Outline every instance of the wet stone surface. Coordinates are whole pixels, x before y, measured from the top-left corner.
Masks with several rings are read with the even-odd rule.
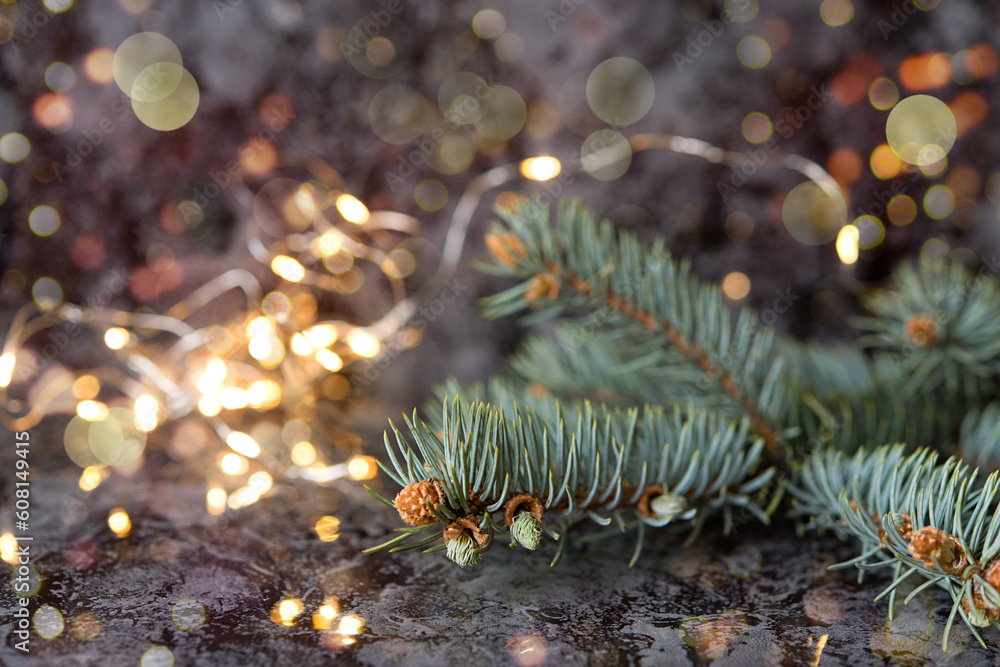
[[[407,2],[388,30],[402,68],[385,79],[366,75],[344,58],[338,42],[377,8],[372,2],[160,2],[144,17],[122,11],[141,0],[76,4],[18,46],[0,45],[0,133],[21,132],[32,142],[32,160],[0,166],[9,195],[0,212],[0,272],[13,267],[25,274],[21,291],[0,290],[0,329],[5,331],[42,267],[61,284],[68,302],[95,305],[112,269],[150,275],[147,253],[154,244],[167,245],[178,259],[179,282],[151,301],[123,288],[110,306],[164,310],[218,274],[238,266],[275,281],[247,252],[245,227],[253,221],[235,192],[259,190],[273,176],[302,175],[315,158],[341,174],[344,187],[371,207],[417,215],[435,262],[456,203],[473,177],[493,167],[547,153],[568,161],[590,133],[606,126],[586,107],[587,73],[608,57],[627,56],[642,62],[656,83],[650,112],[624,133],[671,132],[739,151],[754,150],[741,130],[748,114],[803,114],[779,146],[825,165],[835,149],[853,150],[862,170],[849,189],[851,212],[878,204],[895,182],[919,203],[933,180],[880,180],[867,167],[872,150],[885,140],[885,112],[869,105],[864,88],[875,74],[896,79],[906,57],[997,43],[999,4],[945,0],[932,12],[910,12],[887,34],[880,25],[900,3],[854,2],[852,22],[836,29],[820,21],[819,2],[761,1],[757,16],[706,36],[704,21],[720,15],[724,2],[494,2],[510,32],[521,37],[522,57],[502,60],[489,39],[461,58],[458,49],[483,3]],[[943,590],[926,590],[887,621],[887,602],[871,602],[888,580],[876,572],[859,585],[854,570],[829,572],[826,566],[857,555],[852,546],[827,536],[797,537],[793,524],[745,525],[728,538],[716,522],[687,551],[668,533],[651,534],[638,565],[627,568],[633,536],[571,548],[553,570],[551,540],[532,555],[498,543],[477,568],[462,571],[439,553],[361,554],[403,524],[354,481],[327,487],[277,480],[271,493],[244,509],[213,517],[205,511],[206,471],[169,448],[173,424],[153,431],[143,466],[129,475],[118,473],[87,494],[61,443],[73,405],[32,431],[32,562],[41,580],[32,602],[33,624],[52,639],[33,634],[29,656],[14,649],[12,587],[0,586],[0,664],[10,667],[64,665],[392,665],[784,665],[1000,665],[1000,651],[981,649],[961,624],[954,626],[947,655],[939,649],[950,602]],[[1000,244],[995,201],[987,203],[985,182],[999,170],[997,75],[937,90],[944,100],[975,92],[987,107],[947,157],[967,175],[950,185],[973,205],[962,223],[922,216],[912,224],[888,227],[886,239],[846,271],[832,247],[800,245],[781,224],[781,197],[802,179],[788,171],[763,169],[725,200],[717,187],[734,176],[730,168],[667,153],[637,155],[623,178],[600,182],[580,173],[562,191],[646,239],[658,234],[707,281],[741,270],[753,282],[746,303],[765,311],[781,293],[794,297],[773,324],[779,331],[829,340],[847,335],[857,296],[933,238],[989,256]],[[362,434],[348,446],[331,437],[324,454],[335,463],[361,451],[379,457],[385,419],[424,404],[434,384],[453,374],[466,383],[497,372],[522,335],[512,319],[489,323],[476,315],[476,299],[505,286],[471,269],[490,218],[488,198],[477,209],[457,277],[462,297],[428,322],[421,346],[392,360],[365,394],[314,415],[318,431],[342,427]],[[369,123],[370,104],[388,85],[410,85],[436,116],[441,81],[459,69],[509,87],[556,118],[552,134],[523,132],[502,145],[479,142],[467,167],[449,174],[418,163],[400,186],[391,182],[418,144],[381,141]],[[93,48],[112,49],[141,29],[172,37],[201,88],[200,109],[188,125],[171,133],[154,132],[128,113],[114,114],[121,90],[86,79],[83,60]],[[289,102],[296,116],[272,141],[279,159],[273,171],[247,177],[210,201],[195,229],[171,229],[161,221],[161,208],[204,191],[244,144],[262,131],[262,102],[277,93]],[[47,131],[32,117],[32,101],[48,93],[44,67],[58,60],[76,68],[75,125],[65,135]],[[38,181],[35,157],[63,163],[105,117],[116,123],[78,167],[60,180]],[[775,44],[770,65],[751,71],[735,55],[742,39],[759,33]],[[109,356],[98,338],[80,339],[59,354],[58,362],[73,370]],[[45,239],[26,231],[29,209],[43,201],[62,212],[62,230]],[[368,321],[375,317],[373,302],[323,298],[325,315]],[[0,429],[0,500],[5,517],[11,506],[9,432]],[[421,208],[413,193],[423,179],[439,180],[448,197],[441,209]],[[85,235],[106,259],[86,267],[64,259]],[[132,526],[120,538],[107,525],[110,510],[125,508]],[[808,107],[814,89],[844,92],[818,109]],[[691,62],[680,66],[673,55],[708,37]],[[733,234],[725,222],[734,211],[743,212],[743,233]],[[983,632],[990,647],[1000,646],[1000,631]],[[39,4],[19,0],[31,17]],[[392,496],[381,476],[370,482]]]
[[[686,551],[667,533],[652,534],[640,561],[631,570],[626,563],[633,536],[570,547],[561,565],[548,567],[555,548],[550,540],[535,553],[509,549],[498,541],[479,566],[462,570],[439,553],[361,554],[399,524],[391,509],[374,505],[358,483],[340,482],[330,488],[280,485],[271,496],[231,516],[211,517],[205,513],[201,488],[172,486],[169,505],[131,503],[131,532],[119,538],[97,519],[131,492],[126,482],[110,480],[89,498],[84,520],[69,526],[65,509],[81,495],[73,480],[54,476],[38,483],[43,517],[34,561],[43,584],[32,602],[33,611],[51,604],[61,615],[65,629],[53,639],[33,638],[29,657],[15,650],[9,623],[0,632],[0,659],[4,665],[99,664],[110,655],[116,664],[138,664],[153,647],[168,647],[177,665],[283,664],[434,665],[499,664],[521,665],[748,664],[785,665],[811,664],[821,655],[822,664],[996,664],[1000,653],[980,649],[963,626],[953,628],[949,653],[942,653],[939,644],[950,604],[942,591],[924,591],[887,621],[887,604],[871,602],[887,579],[876,572],[859,585],[853,570],[830,572],[827,565],[853,555],[850,546],[828,537],[795,538],[793,525],[781,522],[770,529],[749,524],[727,539],[710,530]],[[321,542],[313,525],[323,515],[341,520],[336,539]],[[14,610],[14,599],[6,586],[0,594],[0,606],[7,619]]]

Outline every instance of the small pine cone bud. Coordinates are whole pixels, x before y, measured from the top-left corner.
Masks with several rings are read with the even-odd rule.
[[[429,498],[432,504],[440,504],[443,500],[439,484],[430,480],[425,480],[418,482],[410,483],[399,492],[394,500],[394,504],[401,518],[406,524],[414,526],[429,525],[436,520],[434,516],[425,505],[425,499]]]
[[[519,263],[518,258],[522,258],[526,257],[527,253],[523,243],[517,237],[510,233],[499,234],[495,233],[488,233],[485,238],[485,242],[488,250],[500,263],[512,267],[516,267]]]
[[[681,495],[673,493],[666,493],[653,498],[650,503],[650,510],[658,520],[668,523],[676,518],[684,512],[687,508],[687,502],[685,497]]]
[[[991,623],[991,618],[987,611],[974,606],[970,609],[967,597],[963,595],[962,598],[962,606],[971,624],[977,627],[988,627]]]
[[[554,299],[558,296],[560,289],[560,284],[553,275],[546,273],[534,276],[530,281],[524,298],[530,305],[539,300]]]
[[[944,531],[930,526],[911,531],[908,537],[910,543],[907,549],[915,559],[922,560],[925,566],[933,568],[935,556],[940,565],[951,570],[961,569],[964,565],[964,555],[961,548],[956,541]]]
[[[510,528],[510,532],[513,543],[524,547],[529,550],[535,550],[540,542],[541,534],[541,523],[533,517],[531,513],[527,511],[519,512]]]
[[[982,576],[999,594],[1000,592],[1000,559],[995,559],[987,565]]]
[[[903,538],[907,538],[912,529],[911,521],[907,514],[903,513],[902,514],[892,513],[892,519],[893,523],[899,533]]]
[[[476,552],[476,542],[468,532],[463,530],[454,537],[446,542],[446,556],[461,567],[474,566],[481,560],[483,554]]]
[[[938,333],[938,326],[934,318],[926,314],[916,314],[909,318],[905,325],[905,333],[907,338],[915,345],[919,347],[926,347],[932,345],[937,341]]]

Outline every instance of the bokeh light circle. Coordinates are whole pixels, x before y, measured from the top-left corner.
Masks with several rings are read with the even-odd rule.
[[[112,71],[115,82],[125,95],[131,95],[136,78],[149,66],[160,63],[171,63],[181,67],[183,62],[179,49],[170,39],[161,34],[153,32],[142,32],[133,35],[123,41],[115,52],[112,64]]]
[[[891,111],[886,122],[886,135],[889,147],[902,161],[916,165],[925,166],[941,160],[953,147],[957,134],[957,122],[954,114],[944,102],[930,95],[914,95],[899,102]]]
[[[596,179],[606,181],[617,179],[625,173],[630,165],[632,156],[632,151],[628,141],[622,134],[606,129],[592,133],[586,138],[581,149],[581,160],[584,170]]]
[[[438,103],[443,115],[455,125],[466,125],[478,122],[484,117],[491,104],[492,92],[490,87],[483,78],[470,72],[456,72],[447,78],[439,88],[438,97]]]
[[[432,120],[430,106],[427,100],[416,90],[406,85],[390,85],[378,92],[369,104],[369,121],[375,134],[384,141],[393,144],[406,144],[418,138],[424,131]]]
[[[200,93],[197,83],[192,75],[186,69],[182,69],[179,81],[174,89],[165,98],[152,102],[144,102],[133,99],[132,106],[136,115],[142,123],[153,129],[160,131],[170,131],[178,129],[188,123],[194,116],[197,111],[200,100]]]
[[[647,114],[652,106],[655,95],[655,87],[653,79],[647,68],[636,60],[626,57],[613,57],[604,61],[594,68],[587,80],[586,89],[586,96],[588,104],[596,116],[607,123],[619,126],[634,123]]]
[[[846,222],[847,214],[847,204],[839,189],[833,184],[808,181],[793,188],[785,198],[782,207],[782,220],[789,233],[799,242],[811,246],[822,245],[835,239]]]
[[[498,141],[502,141],[510,138],[517,134],[524,126],[527,116],[527,107],[521,95],[514,89],[501,85],[497,85],[490,88],[490,104],[488,109],[481,119],[475,123],[476,129],[485,137]]]

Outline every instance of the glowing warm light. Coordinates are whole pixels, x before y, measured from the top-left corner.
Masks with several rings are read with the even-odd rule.
[[[262,361],[271,357],[274,351],[271,338],[270,336],[259,336],[254,338],[249,342],[248,349],[251,356],[258,360]]]
[[[319,324],[306,329],[303,334],[311,346],[316,349],[326,348],[338,339],[338,332],[336,327],[331,324]]]
[[[343,361],[340,356],[328,349],[322,349],[317,351],[315,355],[316,361],[322,365],[326,369],[332,372],[337,372],[343,368]]]
[[[266,335],[275,332],[274,320],[264,316],[260,316],[252,319],[247,325],[245,330],[248,337],[254,337]]]
[[[206,507],[210,514],[215,515],[221,514],[225,511],[227,496],[225,489],[220,488],[212,488],[207,492],[206,499]]]
[[[73,388],[73,393],[76,398],[81,400],[92,399],[96,397],[100,390],[100,383],[98,379],[92,375],[87,374],[81,376],[74,381]]]
[[[375,459],[370,456],[359,456],[351,459],[348,464],[348,472],[351,477],[356,480],[365,480],[372,479],[377,473],[377,464]]]
[[[223,408],[230,410],[235,410],[244,408],[249,404],[249,399],[247,391],[238,387],[227,387],[220,393],[219,398]]]
[[[17,545],[17,541],[12,533],[7,532],[0,535],[0,558],[12,565],[18,565]]]
[[[108,406],[101,402],[90,400],[86,400],[77,403],[77,414],[84,420],[93,422],[107,419],[109,412]]]
[[[354,330],[348,337],[347,343],[353,352],[361,357],[372,358],[378,356],[380,349],[380,343],[376,338],[366,332],[359,330]]]
[[[363,618],[355,614],[348,614],[341,618],[337,631],[339,634],[346,635],[355,635],[360,634],[365,624]]]
[[[545,639],[537,635],[523,634],[513,637],[507,644],[508,648],[515,663],[520,667],[538,667],[545,662],[547,651],[547,645]]]
[[[134,410],[137,414],[148,415],[153,415],[157,414],[159,407],[158,401],[152,396],[147,393],[136,398]]]
[[[197,409],[205,416],[209,417],[218,415],[222,409],[221,402],[217,396],[211,395],[204,395],[198,399]]]
[[[837,237],[836,244],[836,249],[841,262],[847,265],[853,264],[857,261],[859,254],[859,240],[860,236],[858,228],[854,225],[846,225],[840,231]]]
[[[340,195],[336,201],[336,207],[344,219],[355,224],[363,224],[368,221],[370,215],[368,210],[362,202],[352,195],[344,193]]]
[[[884,144],[875,148],[872,153],[870,159],[870,168],[874,175],[880,179],[887,180],[895,177],[901,173],[904,164],[888,145]]]
[[[321,541],[326,542],[334,541],[339,538],[339,529],[341,522],[337,517],[331,516],[322,516],[315,524],[314,529]]]
[[[232,431],[226,438],[226,442],[235,452],[251,458],[257,457],[260,453],[260,446],[252,437],[245,433],[237,431]]]
[[[237,454],[231,452],[226,454],[221,458],[220,467],[224,473],[231,475],[238,475],[244,473],[249,467],[246,459]]]
[[[72,126],[74,117],[73,109],[69,100],[65,95],[51,93],[47,93],[38,97],[33,106],[33,114],[38,123],[52,132],[57,134],[65,132]]]
[[[273,478],[267,471],[258,471],[251,475],[248,481],[248,485],[256,490],[261,494],[266,493],[273,486]]]
[[[559,160],[553,157],[545,156],[541,157],[530,158],[523,161],[520,166],[520,170],[523,176],[532,180],[539,181],[546,181],[558,176],[561,171],[561,164]]]
[[[210,357],[206,363],[204,371],[197,381],[197,386],[200,392],[207,394],[216,392],[228,373],[228,369],[225,361],[218,357]]]
[[[290,339],[290,347],[293,353],[299,356],[308,356],[313,353],[314,349],[304,334],[297,331]]]
[[[131,524],[129,516],[123,509],[114,509],[109,515],[107,522],[110,529],[120,538],[127,536],[131,529]]]
[[[323,233],[317,240],[317,244],[320,254],[324,257],[336,254],[341,248],[343,244],[342,233],[332,230]]]
[[[230,494],[227,503],[230,508],[236,510],[249,506],[256,502],[260,499],[260,492],[255,488],[247,486],[236,490]]]
[[[285,599],[276,604],[271,613],[271,619],[276,623],[285,626],[292,626],[296,617],[301,614],[304,608],[302,601],[298,599]]]
[[[15,355],[11,352],[7,352],[0,355],[0,388],[5,388],[10,384],[15,366]]]
[[[740,272],[731,272],[724,277],[722,284],[722,290],[726,297],[732,300],[740,300],[744,298],[749,294],[751,286],[749,278],[744,274]]]
[[[108,476],[108,469],[104,466],[88,466],[83,471],[78,482],[79,488],[84,491],[91,491],[98,487]]]
[[[276,382],[272,380],[259,380],[251,384],[247,392],[248,400],[250,406],[255,409],[260,410],[273,408],[280,404],[282,395],[280,385]]]
[[[947,54],[941,53],[908,56],[901,64],[899,70],[899,81],[906,88],[913,91],[921,91],[934,89],[946,85],[951,80],[951,61]]]
[[[115,53],[112,49],[105,47],[100,47],[90,51],[85,58],[83,67],[85,75],[93,82],[100,85],[105,85],[114,81],[113,67],[112,65]]]
[[[324,602],[313,616],[313,625],[315,629],[325,630],[330,628],[332,621],[340,612],[339,598],[332,596],[323,601]]]
[[[301,282],[305,276],[305,270],[301,263],[293,258],[283,255],[279,255],[274,257],[271,263],[271,268],[277,275],[290,282]]]
[[[295,444],[291,450],[291,458],[293,463],[298,466],[308,466],[315,462],[316,458],[316,452],[314,447],[309,441],[302,441]]]
[[[128,330],[116,327],[106,330],[104,338],[105,344],[111,349],[117,350],[122,348],[129,342],[130,336]]]

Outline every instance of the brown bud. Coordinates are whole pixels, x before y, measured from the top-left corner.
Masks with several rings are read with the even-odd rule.
[[[929,526],[916,530],[912,530],[908,535],[909,544],[908,550],[915,559],[922,560],[925,566],[934,567],[934,557],[942,567],[951,572],[958,572],[962,570],[967,562],[962,549],[956,540],[945,532]]]
[[[426,506],[425,499],[429,498],[432,504],[438,504],[443,502],[444,496],[439,484],[431,479],[418,482],[410,483],[399,492],[394,500],[394,504],[402,519],[406,524],[414,526],[428,525],[436,520],[434,516]]]
[[[932,345],[937,341],[938,331],[938,326],[935,320],[929,315],[921,313],[916,314],[909,318],[905,325],[905,333],[907,338],[915,345],[919,347],[926,347]]]
[[[512,496],[505,505],[504,514],[505,521],[508,527],[512,525],[517,514],[518,510],[524,510],[529,512],[534,519],[541,523],[544,516],[544,507],[541,501],[537,498],[526,493],[522,493]]]
[[[524,245],[519,238],[510,233],[499,234],[495,233],[488,233],[485,237],[485,241],[487,248],[492,255],[501,263],[511,267],[516,267],[519,263],[518,259],[526,257],[527,253]]]
[[[553,275],[546,273],[534,276],[530,281],[524,298],[529,303],[544,299],[553,299],[558,296],[560,289],[560,285],[557,279]]]

